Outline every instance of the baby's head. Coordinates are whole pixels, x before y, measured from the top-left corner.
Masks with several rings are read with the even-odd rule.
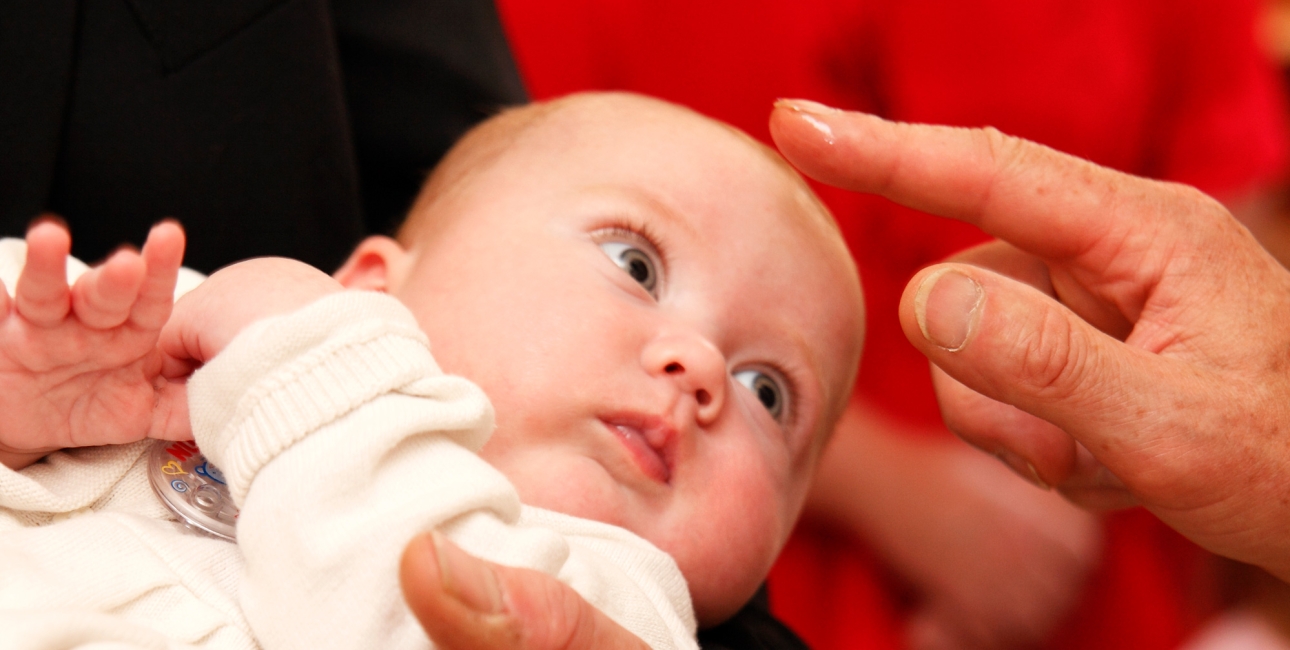
[[[821,447],[847,402],[860,353],[864,314],[856,270],[832,219],[801,179],[775,153],[735,130],[675,105],[627,94],[588,94],[518,109],[492,119],[466,136],[433,174],[397,241],[377,237],[362,243],[337,277],[348,286],[382,289],[401,299],[417,317],[443,370],[478,382],[493,402],[498,427],[481,454],[515,484],[524,503],[626,527],[673,555],[688,581],[701,626],[721,621],[744,603],[762,581],[800,512]]]

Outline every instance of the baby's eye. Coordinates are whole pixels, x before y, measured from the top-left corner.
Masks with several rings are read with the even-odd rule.
[[[656,263],[649,253],[634,244],[618,241],[604,241],[599,243],[600,248],[619,266],[649,293],[655,295],[658,282],[658,272]]]
[[[757,370],[742,370],[733,373],[734,379],[748,388],[767,410],[775,420],[782,421],[785,413],[786,393],[777,378],[765,372]]]

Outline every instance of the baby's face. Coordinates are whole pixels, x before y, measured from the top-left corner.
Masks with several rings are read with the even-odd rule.
[[[518,145],[444,206],[446,227],[410,249],[405,266],[393,269],[390,291],[410,307],[430,337],[433,352],[444,370],[477,381],[495,405],[497,428],[482,455],[511,479],[527,504],[623,526],[672,554],[687,577],[701,623],[720,621],[746,600],[765,575],[798,516],[827,426],[842,407],[858,357],[863,321],[858,285],[845,250],[796,181],[752,145],[719,126],[683,112],[637,101],[564,109],[523,135]]]

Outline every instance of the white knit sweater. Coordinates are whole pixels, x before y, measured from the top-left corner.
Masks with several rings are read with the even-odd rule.
[[[0,468],[0,648],[380,648],[428,648],[430,642],[401,599],[396,564],[406,543],[417,533],[434,527],[479,557],[554,574],[654,648],[694,648],[695,623],[684,579],[670,557],[637,536],[617,527],[523,506],[506,478],[476,455],[493,427],[490,404],[475,384],[439,372],[413,316],[397,301],[378,293],[348,292],[331,296],[292,314],[255,323],[190,379],[189,401],[196,444],[224,473],[240,509],[236,545],[193,532],[179,524],[151,491],[144,467],[151,442],[59,452],[19,473]],[[0,278],[12,288],[24,252],[20,242],[0,241]]]

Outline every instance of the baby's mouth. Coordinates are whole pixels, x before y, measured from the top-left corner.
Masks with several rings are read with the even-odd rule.
[[[644,430],[632,425],[609,421],[605,422],[623,443],[638,468],[648,477],[661,483],[669,483],[671,478],[671,469],[665,453],[665,446],[669,436],[665,432]]]

